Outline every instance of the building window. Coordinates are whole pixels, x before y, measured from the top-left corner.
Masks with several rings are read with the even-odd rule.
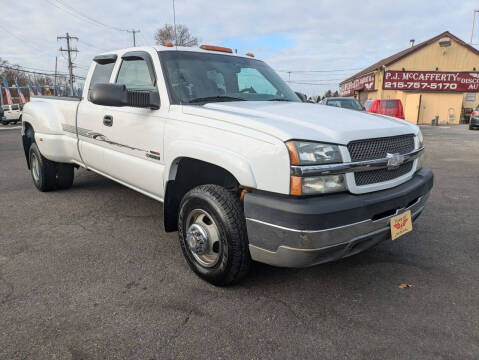
[[[465,101],[468,102],[475,102],[476,98],[476,93],[466,93]]]

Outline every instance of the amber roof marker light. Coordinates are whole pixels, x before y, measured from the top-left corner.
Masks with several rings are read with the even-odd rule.
[[[173,47],[174,45],[172,42],[168,41],[169,42],[165,42],[164,45],[164,46],[169,47]]]
[[[245,54],[247,55],[245,56],[248,56],[254,58],[254,54],[250,52],[249,52]]]
[[[230,48],[223,47],[210,45],[201,45],[200,48],[204,50],[215,51],[229,53],[233,53],[232,49]]]

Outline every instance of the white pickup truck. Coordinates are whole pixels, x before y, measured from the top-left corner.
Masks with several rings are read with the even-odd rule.
[[[252,260],[283,267],[304,267],[343,258],[360,252],[384,240],[394,238],[412,230],[412,223],[423,210],[433,184],[433,173],[422,165],[423,139],[418,127],[402,120],[363,112],[302,102],[281,78],[265,63],[252,57],[233,54],[230,49],[204,45],[199,49],[161,46],[133,48],[109,52],[95,57],[88,73],[82,97],[35,97],[23,108],[22,135],[26,159],[36,187],[41,191],[70,188],[74,179],[74,168],[83,167],[116,181],[163,203],[165,231],[178,231],[181,248],[191,269],[204,279],[216,285],[224,285],[239,281],[247,272]]]

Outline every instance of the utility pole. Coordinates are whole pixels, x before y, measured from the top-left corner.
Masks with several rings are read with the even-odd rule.
[[[57,37],[57,41],[62,39],[66,39],[67,47],[67,49],[60,48],[59,51],[63,52],[67,52],[68,56],[68,62],[70,82],[70,86],[72,93],[73,95],[74,93],[74,89],[73,84],[74,80],[73,69],[73,64],[71,54],[73,52],[77,53],[80,52],[76,49],[72,49],[71,46],[70,42],[73,38],[74,39],[78,41],[78,37],[70,36],[68,32],[67,32],[65,37],[59,36]]]
[[[137,30],[131,29],[133,30],[126,30],[127,32],[132,33],[133,37],[133,45],[135,48],[136,44],[136,33],[139,33],[140,31],[141,30]]]
[[[54,90],[56,94],[57,78],[57,62],[58,58],[56,55],[55,62],[55,68],[54,83]],[[58,97],[58,94],[57,95]]]
[[[473,45],[473,37],[474,33],[475,19],[476,13],[479,13],[479,10],[473,10],[473,18],[471,32],[470,44]]]

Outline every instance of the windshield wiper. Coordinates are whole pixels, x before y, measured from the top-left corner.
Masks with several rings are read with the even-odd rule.
[[[224,96],[211,96],[209,97],[202,97],[193,99],[188,102],[191,103],[210,102],[214,102],[239,101],[245,101],[245,99],[236,97]]]
[[[292,101],[288,99],[278,98],[274,98],[267,101],[288,101],[286,102]]]

